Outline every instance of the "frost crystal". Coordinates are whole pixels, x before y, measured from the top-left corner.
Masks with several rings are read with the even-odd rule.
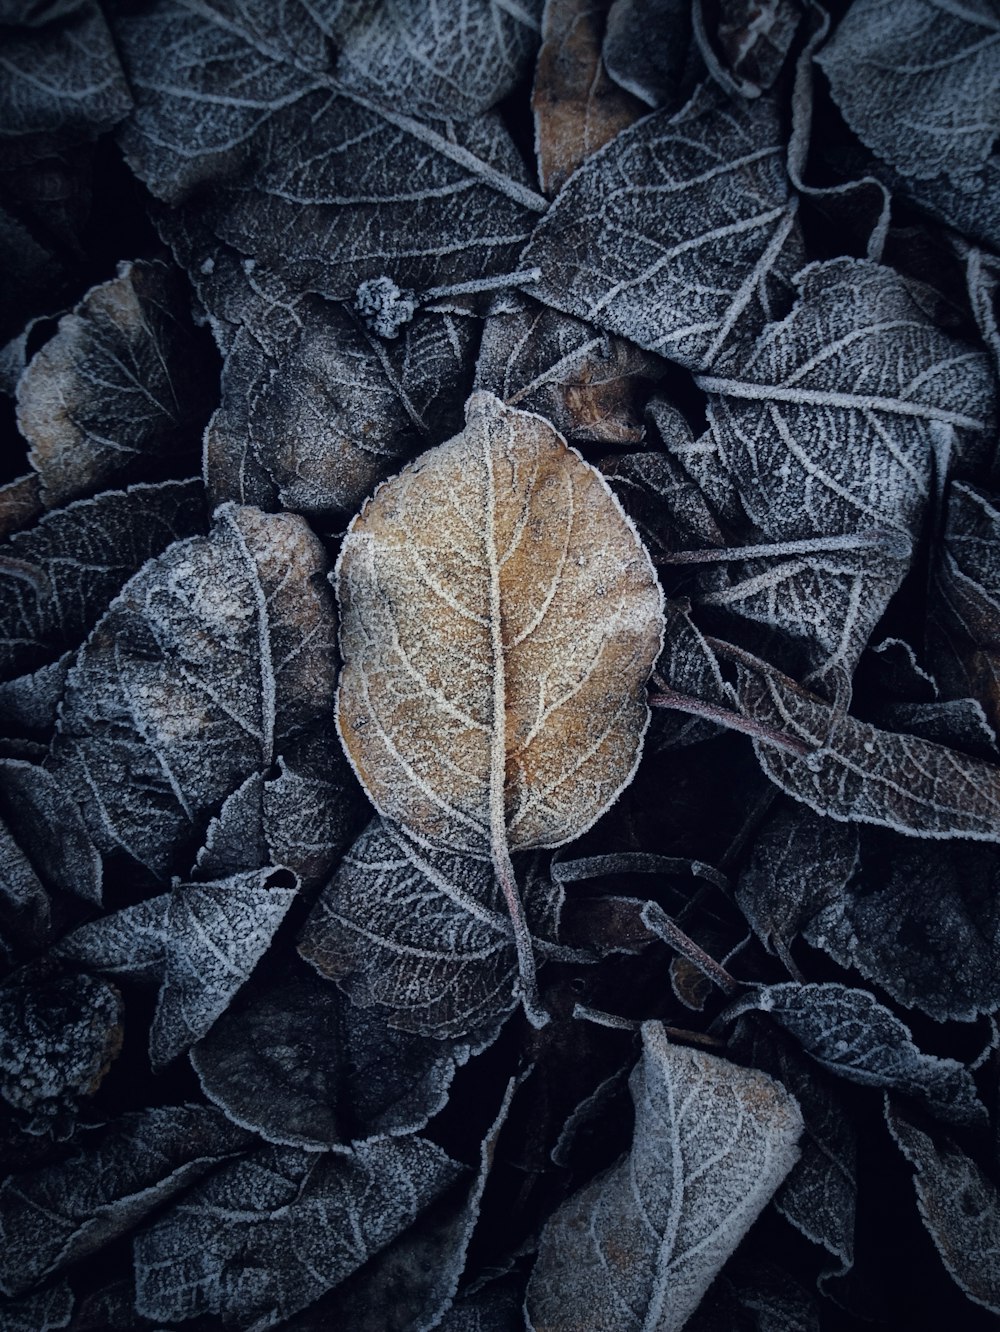
[[[358,287],[355,302],[355,309],[370,331],[383,338],[390,339],[397,337],[402,326],[412,320],[418,304],[413,292],[400,288],[387,275],[363,281]]]

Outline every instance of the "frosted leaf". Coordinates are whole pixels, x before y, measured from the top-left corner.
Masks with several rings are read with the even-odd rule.
[[[836,983],[788,983],[752,987],[728,1011],[729,1018],[754,1010],[767,1013],[828,1071],[860,1085],[890,1089],[917,1098],[934,1114],[957,1123],[972,1124],[985,1120],[985,1110],[969,1070],[957,1060],[926,1054],[917,1048],[907,1027],[869,992]]]
[[[68,651],[54,661],[30,673],[0,683],[0,716],[7,727],[27,731],[50,733],[55,728],[58,708],[73,654]]]
[[[33,951],[39,948],[45,940],[51,926],[51,914],[48,896],[34,869],[4,821],[0,821],[0,959],[6,962],[23,949]]]
[[[581,1332],[681,1329],[717,1274],[794,1163],[803,1122],[796,1101],[768,1076],[705,1053],[669,1044],[659,1023],[643,1024],[643,1056],[630,1081],[637,1116],[631,1152],[621,1163],[583,1188],[558,1209],[545,1228],[526,1299],[530,1325],[539,1332],[571,1326]]]
[[[424,1038],[387,1028],[381,1015],[348,1002],[331,986],[300,966],[297,970],[283,969],[276,980],[254,983],[191,1051],[191,1060],[205,1094],[233,1120],[277,1144],[317,1149],[340,1149],[357,1140],[417,1132],[444,1106],[456,1069],[467,1061],[471,1049],[467,1043]]]
[[[647,105],[654,108],[674,104],[677,100],[691,37],[690,5],[683,0],[613,0],[608,10],[603,46],[604,63],[612,79]]]
[[[263,955],[297,894],[286,871],[263,870],[212,883],[174,885],[171,892],[124,908],[74,930],[59,943],[59,953],[94,969],[117,975],[159,979],[159,991],[149,1039],[150,1059],[157,1072],[203,1036],[227,1007]]]
[[[74,5],[72,12],[52,16],[53,21],[37,25],[5,26],[24,17],[24,5],[18,14],[5,19],[0,58],[4,72],[0,102],[0,160],[7,167],[44,158],[75,144],[95,139],[120,121],[131,110],[132,102],[105,19],[97,2]]]
[[[810,752],[802,756],[754,739],[755,752],[767,776],[787,794],[829,818],[875,824],[916,838],[961,838],[1000,842],[1000,768],[917,737],[883,731],[835,709],[776,673],[751,673],[740,666],[739,696],[741,708],[748,716],[780,730],[807,746]]]
[[[54,307],[66,296],[67,276],[62,262],[49,245],[42,244],[13,213],[0,204],[0,259],[6,282],[4,307],[0,313],[0,341],[21,332],[26,321]]]
[[[44,882],[50,887],[76,894],[93,902],[100,903],[102,888],[102,867],[100,858],[85,828],[78,809],[45,770],[33,764],[13,759],[0,759],[0,805],[9,823],[17,829],[18,839]]]
[[[726,712],[732,711],[735,703],[733,688],[723,679],[717,659],[702,634],[680,603],[667,601],[666,606],[667,631],[663,650],[656,664],[656,676],[669,689]],[[720,728],[711,721],[665,707],[657,710],[651,730],[649,743],[658,750],[668,747],[674,748],[700,741],[718,733]],[[654,691],[661,687],[654,681]]]
[[[0,1095],[25,1121],[29,1132],[41,1133],[73,1114],[77,1100],[94,1093],[120,1050],[122,1041],[122,1001],[116,988],[105,981],[82,975],[44,980],[13,981],[0,991]]]
[[[126,581],[142,565],[174,541],[204,529],[203,489],[198,481],[170,482],[153,485],[138,485],[71,504],[44,517],[34,529],[13,535],[0,549],[0,610],[6,628],[0,640],[0,673],[11,678],[56,657],[65,647],[76,647]]]
[[[320,516],[354,511],[382,479],[438,431],[449,432],[461,426],[461,404],[469,381],[469,345],[475,331],[473,320],[421,312],[393,344],[381,344],[366,335],[341,307],[315,298],[288,296],[280,309],[246,310],[247,321],[234,338],[223,373],[221,406],[212,418],[205,436],[207,484],[213,501],[232,500]]]
[[[975,1161],[947,1139],[939,1147],[927,1133],[907,1119],[890,1098],[886,1098],[886,1120],[890,1131],[905,1158],[915,1167],[914,1184],[920,1215],[948,1272],[959,1287],[975,1303],[995,1313],[1000,1313],[1000,1191]]]
[[[491,1283],[486,1287],[456,1301],[437,1326],[440,1332],[523,1332],[524,1320],[522,1309],[523,1295],[519,1283],[509,1278]]]
[[[47,1332],[51,1329],[65,1328],[70,1321],[74,1307],[74,1295],[68,1283],[61,1282],[16,1301],[0,1300],[0,1314],[6,1332]]]
[[[424,848],[386,820],[375,819],[355,842],[309,915],[298,950],[320,973],[336,980],[354,1004],[373,1005],[393,1027],[443,1039],[495,1029],[513,1008],[517,961],[509,917],[490,863],[464,855]],[[539,934],[552,936],[562,893],[537,876],[526,886],[525,903],[528,920]]]
[[[532,96],[535,130],[535,144],[541,188],[546,195],[553,198],[580,164],[645,112],[644,106],[612,82],[605,69],[601,48],[603,5],[590,0],[546,0],[542,25],[542,45],[538,55]]]
[[[0,1186],[0,1286],[7,1294],[21,1294],[40,1281],[98,1250],[136,1227],[144,1217],[231,1155],[253,1146],[253,1136],[234,1127],[216,1110],[190,1104],[148,1109],[122,1116],[95,1135],[93,1129],[78,1133],[70,1159],[15,1174]]]
[[[797,32],[801,11],[795,0],[764,0],[763,4],[750,0],[721,0],[706,7],[705,0],[694,0],[693,13],[695,38],[708,70],[723,89],[730,93],[753,98],[771,87],[777,78]]]
[[[686,1332],[822,1332],[821,1309],[814,1291],[808,1290],[786,1271],[769,1260],[770,1255],[764,1244],[759,1242],[733,1258],[714,1283],[692,1318],[685,1326]]]
[[[267,771],[288,746],[328,721],[335,669],[333,600],[323,582],[325,552],[300,517],[226,505],[218,509],[210,536],[175,544],[131,579],[85,644],[70,675],[48,767],[81,803],[88,827],[101,850],[123,849],[164,878],[186,850],[193,856],[207,815],[255,771]],[[331,749],[329,779],[335,783],[343,770]]]
[[[731,338],[746,334],[769,318],[772,288],[785,286],[803,259],[794,206],[784,168],[784,144],[776,105],[767,99],[731,106],[704,88],[674,117],[660,110],[623,132],[581,166],[538,225],[520,260],[522,267],[539,266],[542,275],[531,294],[559,308],[695,369],[712,365]]]
[[[342,612],[341,646],[345,661],[337,701],[338,726],[346,749],[376,808],[427,844],[486,860],[505,839],[511,850],[559,844],[580,835],[608,807],[634,774],[648,715],[643,686],[662,635],[661,595],[648,556],[601,478],[539,417],[510,410],[488,393],[470,398],[466,431],[421,458],[377,492],[351,524],[338,564],[337,585]]]
[[[475,388],[491,392],[511,406],[541,414],[568,439],[634,445],[642,441],[643,429],[638,400],[645,381],[659,378],[662,362],[625,340],[600,333],[590,325],[526,298],[522,309],[492,315],[485,323],[476,368]]]
[[[515,86],[537,47],[541,0],[512,4],[497,0],[383,0],[377,5],[367,5],[355,20],[341,23],[334,75],[339,85],[418,116],[468,118],[491,108]]]
[[[305,1308],[353,1272],[410,1225],[419,1213],[460,1176],[461,1168],[432,1143],[413,1137],[377,1141],[346,1156],[265,1146],[240,1161],[223,1167],[197,1186],[137,1237],[134,1247],[138,1312],[155,1321],[175,1322],[205,1314],[221,1320],[224,1326],[249,1330],[269,1328]]]
[[[119,265],[117,278],[92,288],[72,312],[62,317],[52,338],[33,356],[17,386],[18,426],[30,445],[29,460],[39,476],[42,503],[49,508],[106,486],[182,467],[196,469],[198,437],[208,410],[209,384],[203,352],[193,341],[186,317],[186,301],[174,274],[161,262],[138,261]]]
[[[37,474],[32,472],[0,486],[0,538],[4,538],[29,526],[41,516],[44,511],[40,496],[40,486]]]

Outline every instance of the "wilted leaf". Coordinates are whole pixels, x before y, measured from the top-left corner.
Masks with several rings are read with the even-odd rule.
[[[92,288],[71,313],[63,316],[53,337],[33,357],[17,386],[18,426],[30,445],[29,460],[39,476],[42,502],[50,508],[107,485],[171,471],[186,460],[192,471],[197,465],[198,436],[208,408],[208,384],[203,349],[194,343],[177,277],[161,262],[138,261],[120,264],[117,278]]]
[[[329,1150],[360,1139],[417,1132],[443,1107],[455,1070],[469,1058],[470,1045],[443,1040],[433,1040],[388,1029],[380,1015],[348,1002],[334,987],[303,969],[279,972],[278,979],[248,990],[246,1000],[229,1009],[191,1052],[191,1060],[206,1095],[232,1119],[277,1144]]]
[[[21,1294],[50,1275],[96,1251],[136,1227],[144,1217],[228,1157],[253,1145],[254,1138],[231,1124],[214,1109],[193,1105],[154,1108],[126,1115],[109,1125],[95,1142],[93,1129],[78,1135],[77,1150],[68,1160],[9,1177],[0,1189],[0,1287],[8,1294]]]
[[[25,1118],[29,1132],[44,1132],[73,1111],[78,1098],[93,1094],[120,1050],[122,1039],[120,994],[110,983],[83,975],[49,980],[10,982],[0,991],[0,1096]]]
[[[150,1035],[150,1059],[158,1070],[203,1036],[226,1008],[262,956],[295,897],[296,888],[288,885],[288,872],[263,870],[214,883],[174,885],[170,893],[140,902],[78,928],[60,941],[59,952],[88,966],[117,975],[160,978],[160,988]]]
[[[544,8],[541,47],[537,61],[532,99],[535,127],[535,142],[541,188],[546,195],[553,198],[580,164],[641,115],[646,108],[612,82],[605,70],[601,50],[602,22],[607,5],[601,0],[548,0]]]
[[[332,599],[323,582],[326,555],[301,518],[226,505],[218,510],[210,536],[176,544],[134,576],[89,638],[70,673],[49,767],[80,801],[88,826],[101,850],[123,849],[164,877],[187,846],[193,856],[201,827],[211,810],[256,771],[267,771],[285,749],[328,720],[334,684],[334,617]],[[330,748],[330,779],[335,782],[343,763]]]
[[[102,862],[85,828],[78,809],[47,772],[36,765],[12,759],[0,759],[0,806],[9,824],[17,829],[19,842],[42,879],[48,886],[70,892],[96,903],[101,902],[102,882]]]
[[[753,744],[766,775],[789,795],[827,817],[885,827],[910,836],[935,839],[958,838],[1000,842],[1000,768],[914,736],[882,731],[830,706],[779,674],[740,669],[739,696],[741,709],[752,718],[779,730],[811,751],[801,755],[757,739]]]
[[[22,673],[55,656],[65,647],[76,647],[124,583],[142,565],[176,539],[189,536],[205,527],[201,482],[170,482],[153,485],[138,485],[74,503],[43,518],[34,529],[13,535],[0,549],[0,606],[5,630],[0,640],[0,671],[8,677]]]
[[[752,1010],[767,1013],[802,1045],[804,1050],[830,1072],[862,1085],[887,1088],[918,1098],[938,1116],[960,1123],[974,1123],[986,1117],[970,1072],[957,1060],[925,1054],[914,1045],[909,1029],[867,991],[835,983],[788,983],[751,988],[727,1011],[730,1018]]]
[[[204,1314],[220,1318],[224,1325],[250,1330],[271,1327],[308,1306],[385,1246],[458,1177],[462,1169],[432,1143],[415,1137],[379,1140],[345,1156],[264,1146],[244,1159],[216,1171],[135,1240],[137,1311],[150,1319],[174,1322]]]
[[[690,6],[685,0],[612,0],[608,12],[603,45],[604,63],[613,80],[651,107],[665,106],[676,102],[691,38],[691,21]]]
[[[492,315],[485,323],[476,368],[475,387],[494,393],[510,406],[539,413],[569,439],[617,444],[639,444],[644,434],[637,399],[644,381],[659,377],[661,362],[629,342],[597,331],[592,326],[545,306],[525,300],[522,308]]]
[[[495,1029],[516,1004],[517,960],[509,916],[490,863],[469,856],[422,847],[388,821],[375,819],[355,842],[309,916],[299,946],[300,953],[323,974],[337,980],[354,1004],[373,1005],[393,1027],[440,1038],[464,1036]],[[530,877],[525,893],[526,913],[535,933],[550,937],[555,933],[561,894],[543,876]]]
[[[732,336],[757,328],[769,316],[772,287],[788,282],[803,258],[785,169],[777,106],[767,99],[738,106],[724,105],[717,94],[703,89],[674,118],[661,110],[624,131],[580,168],[538,225],[521,259],[522,266],[542,269],[532,294],[565,312],[587,320],[695,369],[712,365]]]
[[[1000,1313],[1000,1269],[997,1259],[1000,1249],[1000,1192],[980,1167],[954,1144],[946,1141],[939,1147],[929,1135],[907,1119],[890,1099],[886,1099],[886,1120],[893,1137],[907,1160],[915,1167],[914,1185],[920,1214],[947,1270],[969,1299],[995,1313]]]
[[[802,1122],[796,1101],[766,1075],[668,1042],[660,1024],[643,1025],[644,1055],[630,1082],[636,1109],[635,1137],[629,1157],[576,1194],[556,1212],[543,1233],[538,1260],[530,1282],[527,1303],[531,1326],[539,1332],[604,1332],[608,1329],[681,1329],[722,1266],[795,1161]]]

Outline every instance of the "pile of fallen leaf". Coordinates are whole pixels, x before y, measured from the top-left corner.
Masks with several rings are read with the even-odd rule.
[[[1000,529],[997,386],[1000,357],[1000,16],[985,0],[546,0],[0,0],[0,379],[5,470],[0,495],[0,1325],[9,1332],[258,1329],[370,1332],[819,1332],[843,1328],[994,1328],[1000,1309]]]

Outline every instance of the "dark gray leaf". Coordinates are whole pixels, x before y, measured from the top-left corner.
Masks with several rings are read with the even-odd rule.
[[[958,1123],[976,1123],[986,1118],[970,1072],[957,1060],[922,1053],[913,1043],[909,1029],[868,992],[836,983],[789,983],[754,987],[727,1010],[730,1018],[752,1010],[767,1013],[828,1071],[862,1085],[892,1089],[921,1100],[935,1114]]]
[[[876,719],[885,729],[905,732],[934,742],[963,750],[977,756],[996,760],[998,756],[996,736],[979,701],[972,698],[961,698],[920,704],[908,703],[887,704],[877,710]]]
[[[334,987],[303,968],[248,992],[247,999],[229,1010],[191,1052],[191,1060],[206,1095],[233,1120],[277,1144],[317,1149],[342,1148],[354,1140],[419,1131],[443,1106],[454,1072],[469,1057],[469,1046],[401,1033],[385,1026],[377,1014],[353,1006]]]
[[[76,647],[130,575],[173,541],[204,529],[202,487],[199,481],[174,482],[136,486],[74,503],[43,518],[34,529],[14,535],[0,549],[0,610],[7,629],[0,641],[0,670],[8,678],[34,668],[67,647]]]
[[[693,8],[694,34],[706,66],[713,77],[727,92],[753,98],[771,87],[779,74],[795,36],[802,11],[796,0],[764,0],[763,5],[750,0],[720,0],[708,8],[713,15],[712,32],[706,20],[705,0],[695,0]]]
[[[30,463],[39,475],[42,503],[50,508],[103,487],[174,468],[186,457],[195,470],[199,430],[208,412],[208,372],[202,349],[193,343],[186,317],[186,302],[174,273],[161,262],[138,261],[119,265],[117,278],[92,288],[74,310],[60,319],[57,332],[32,358],[17,386],[18,425],[30,444]]]
[[[22,730],[50,733],[56,725],[58,708],[73,654],[68,651],[56,660],[27,675],[16,677],[12,680],[0,682],[0,716],[7,725]]]
[[[383,1140],[360,1147],[349,1156],[311,1153],[289,1148],[264,1147],[241,1161],[222,1167],[135,1240],[137,1310],[148,1318],[174,1322],[204,1314],[247,1332],[270,1327],[307,1307],[350,1274],[404,1230],[422,1210],[458,1178],[461,1168],[430,1142],[415,1137]]]
[[[44,510],[40,494],[40,483],[37,473],[31,472],[6,483],[0,487],[0,538],[4,538],[29,526],[41,516]]]
[[[211,535],[174,545],[133,578],[89,638],[70,673],[49,767],[81,803],[87,824],[101,850],[123,849],[164,877],[186,846],[193,855],[203,819],[256,770],[267,770],[298,735],[328,724],[334,687],[335,625],[332,597],[324,581],[325,553],[300,517],[226,505],[218,509]],[[346,771],[344,761],[331,753],[330,781]]]
[[[468,350],[475,329],[473,320],[420,312],[393,343],[372,340],[342,307],[312,297],[290,298],[275,319],[262,309],[236,334],[223,373],[222,404],[210,422],[206,437],[207,485],[213,502],[232,500],[320,516],[353,512],[381,480],[432,437],[448,437],[462,427],[461,405],[468,389]]]
[[[665,604],[666,631],[663,650],[655,666],[654,694],[664,686],[682,696],[693,699],[724,712],[731,712],[736,704],[734,690],[723,680],[717,659],[683,605],[668,600]],[[702,740],[718,733],[720,727],[702,717],[695,717],[665,706],[655,710],[648,743],[657,748],[676,748]]]
[[[0,957],[7,958],[20,950],[40,947],[48,932],[51,920],[49,899],[33,868],[5,823],[0,822]]]
[[[78,1136],[78,1150],[67,1160],[9,1177],[0,1188],[0,1287],[8,1294],[21,1294],[69,1264],[85,1257],[134,1228],[147,1215],[226,1158],[253,1145],[254,1138],[231,1124],[214,1109],[191,1105],[153,1108],[126,1115],[109,1125],[95,1142],[92,1130]]]
[[[724,1263],[796,1160],[802,1119],[794,1099],[767,1076],[701,1052],[669,1044],[659,1023],[643,1024],[644,1055],[630,1082],[637,1113],[633,1146],[625,1160],[574,1195],[552,1217],[544,1230],[526,1301],[530,1322],[537,1329],[571,1326],[579,1331],[668,1332],[681,1328]]]
[[[996,1260],[1000,1251],[1000,1191],[975,1162],[950,1141],[938,1146],[930,1136],[914,1124],[887,1097],[886,1118],[891,1134],[907,1160],[915,1167],[914,1185],[920,1214],[948,1272],[969,1299],[995,1313],[1000,1313],[1000,1266]]]
[[[132,102],[108,28],[98,4],[93,0],[37,26],[5,27],[0,42],[0,68],[3,72],[0,99],[0,160],[7,166],[43,158],[76,143],[94,139],[118,123],[131,110]]]
[[[493,315],[485,323],[476,369],[475,388],[492,392],[512,406],[541,414],[569,439],[620,444],[640,443],[644,433],[636,399],[644,381],[658,378],[661,368],[656,358],[624,340],[601,333],[586,323],[534,302],[525,302],[523,309]]]
[[[676,102],[691,35],[690,6],[683,0],[613,0],[608,11],[603,48],[604,63],[613,80],[651,107],[667,106]]]
[[[340,49],[334,72],[338,85],[419,116],[468,118],[489,109],[516,85],[537,47],[542,0],[525,0],[515,5],[499,0],[461,0],[460,4],[429,0],[381,0],[381,4],[358,6],[358,17],[340,21]]]
[[[491,1282],[486,1288],[459,1299],[436,1326],[439,1332],[522,1332],[524,1326],[523,1307],[523,1292],[519,1282],[509,1279]]]
[[[776,105],[767,99],[730,107],[711,91],[701,90],[676,117],[661,110],[626,130],[581,167],[537,227],[522,257],[522,267],[540,267],[542,275],[531,293],[558,308],[696,369],[712,365],[732,337],[752,331],[769,317],[772,283],[787,283],[803,257],[783,161],[784,147]]]
[[[122,1040],[122,1003],[117,989],[107,982],[83,975],[56,979],[10,983],[0,991],[0,1096],[26,1119],[29,1131],[41,1133],[73,1111],[77,1099],[94,1093],[120,1049]]]
[[[16,828],[19,841],[46,886],[75,894],[95,903],[100,903],[102,892],[102,862],[85,828],[78,808],[45,770],[33,764],[11,759],[0,759],[0,807],[11,826]]]
[[[356,841],[310,915],[299,945],[300,953],[322,973],[338,981],[355,1004],[375,1005],[394,1027],[440,1038],[460,1037],[495,1028],[514,1007],[517,964],[510,920],[490,863],[459,854],[426,849],[386,820],[375,819]],[[541,877],[531,880],[524,895],[528,918],[540,934],[552,935],[562,894]]]
[[[64,1328],[70,1321],[74,1305],[74,1296],[67,1282],[61,1282],[44,1290],[15,1301],[0,1300],[0,1315],[6,1332],[47,1332],[51,1329]]]
[[[285,871],[259,870],[214,883],[174,885],[170,893],[138,903],[76,929],[59,943],[61,954],[111,974],[146,976],[159,973],[161,983],[150,1035],[150,1058],[155,1070],[163,1067],[203,1036],[225,1010],[268,947],[297,892]]]
[[[789,795],[829,818],[877,825],[914,837],[937,839],[961,837],[984,841],[1000,841],[1000,768],[920,738],[883,731],[835,709],[776,673],[751,672],[739,667],[740,708],[752,718],[782,732],[812,750],[802,756],[768,742],[754,739],[756,754],[767,776]]]
[[[720,1275],[691,1319],[685,1326],[686,1332],[821,1332],[821,1315],[815,1293],[804,1288],[784,1270],[762,1258],[759,1248],[736,1256]]]
[[[66,293],[67,277],[62,263],[51,249],[38,241],[21,221],[0,204],[0,265],[5,275],[5,301],[0,316],[0,339],[6,339],[19,332],[28,319],[56,306]]]

